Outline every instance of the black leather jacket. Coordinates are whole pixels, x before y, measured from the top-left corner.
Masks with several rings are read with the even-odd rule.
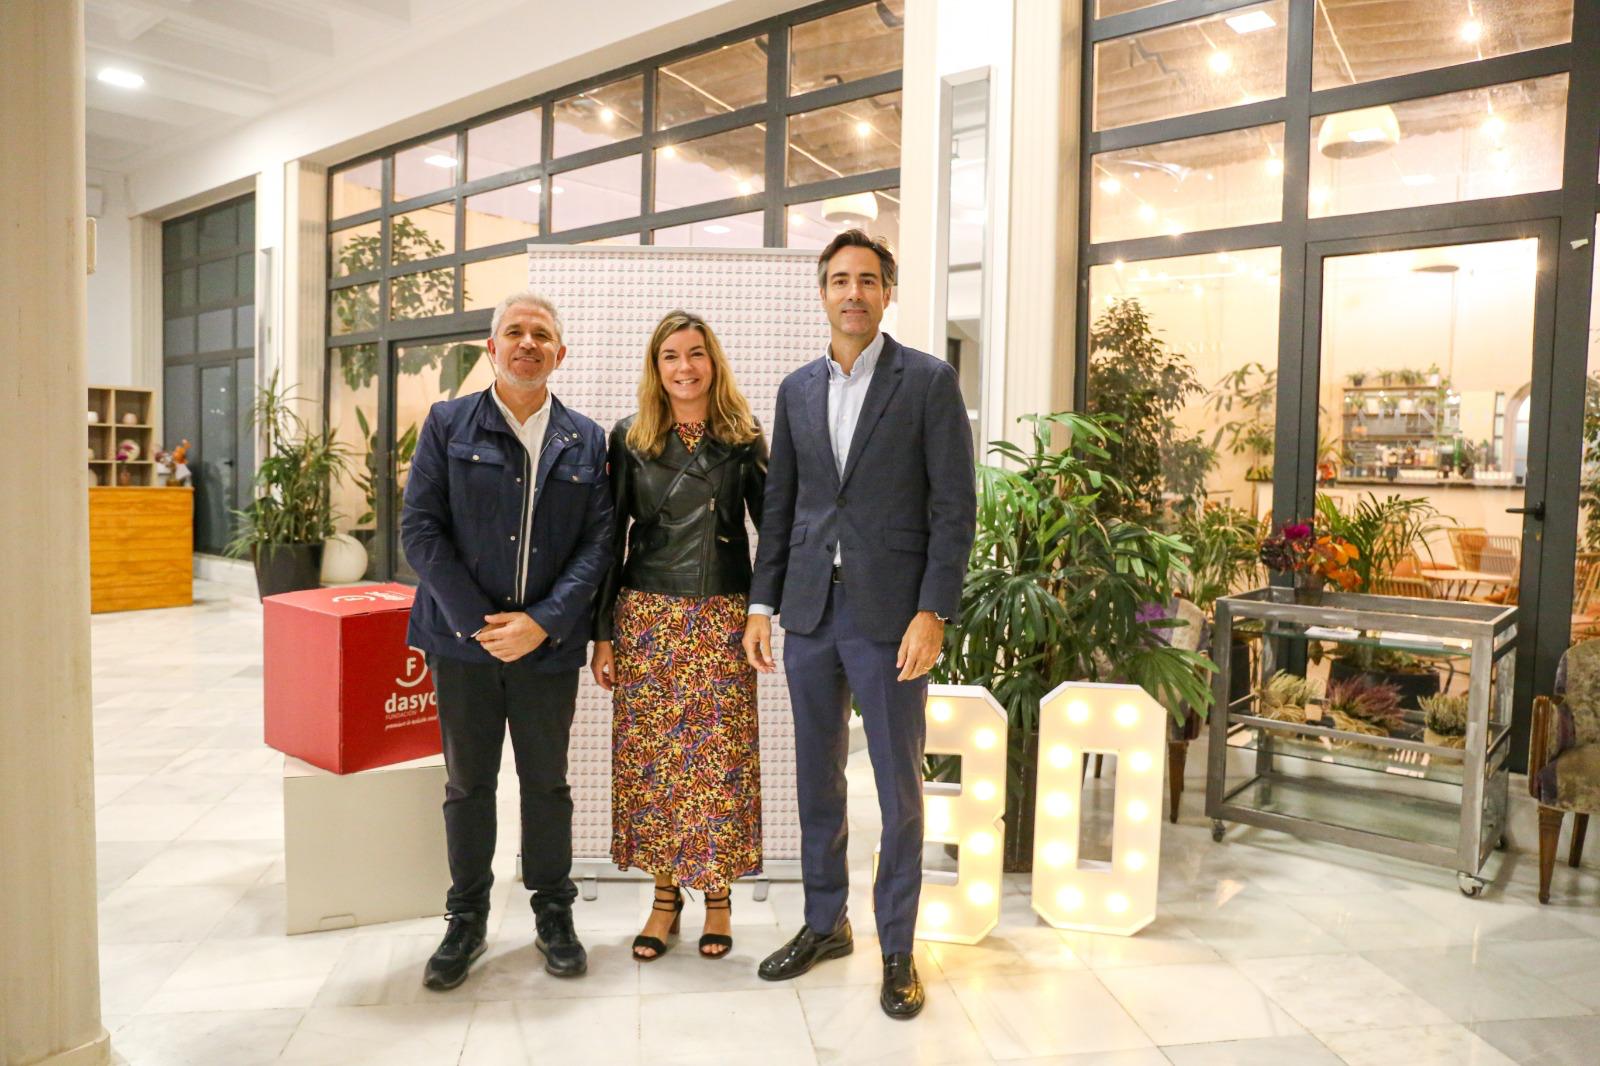
[[[626,437],[633,415],[618,422],[610,434],[609,467],[616,514],[613,564],[599,591],[595,627],[595,640],[612,640],[615,604],[621,588],[683,596],[748,594],[751,578],[751,552],[745,517],[760,526],[769,449],[764,434],[744,445],[729,445],[707,434],[691,455],[675,432],[669,433],[660,456],[645,460],[626,445]]]

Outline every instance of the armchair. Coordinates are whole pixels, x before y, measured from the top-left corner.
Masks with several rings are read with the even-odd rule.
[[[1575,820],[1569,854],[1569,866],[1576,867],[1580,862],[1590,813],[1600,811],[1600,638],[1576,643],[1564,653],[1557,673],[1554,696],[1538,696],[1534,702],[1528,766],[1529,789],[1538,806],[1539,830],[1539,901],[1547,904],[1561,828],[1566,812],[1574,812]]]

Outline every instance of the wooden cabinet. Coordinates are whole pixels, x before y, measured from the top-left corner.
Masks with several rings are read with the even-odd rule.
[[[124,487],[89,487],[89,512],[91,609],[93,613],[190,605],[192,601],[193,490],[188,488]]]

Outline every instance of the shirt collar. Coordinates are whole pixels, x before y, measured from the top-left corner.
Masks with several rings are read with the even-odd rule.
[[[830,347],[825,357],[830,379],[836,381],[847,381],[867,377],[872,374],[885,343],[885,335],[880,330],[858,357],[850,373],[846,374],[832,354]]]
[[[492,383],[489,390],[493,400],[513,432],[520,432],[535,423],[550,412],[552,403],[553,391],[546,387],[546,399],[541,407],[530,415],[528,421],[519,424],[508,406],[499,395],[497,387]]]

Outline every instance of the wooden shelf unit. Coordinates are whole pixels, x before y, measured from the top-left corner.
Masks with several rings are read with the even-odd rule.
[[[89,386],[86,414],[94,416],[87,423],[87,458],[91,486],[118,486],[126,473],[128,486],[151,486],[155,484],[153,455],[156,447],[155,430],[150,420],[153,409],[153,390],[113,386]],[[130,440],[139,447],[136,461],[118,463],[115,458],[122,442]]]

